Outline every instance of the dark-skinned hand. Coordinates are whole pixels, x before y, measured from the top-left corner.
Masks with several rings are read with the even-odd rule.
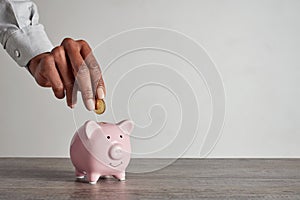
[[[30,72],[33,76],[38,84],[43,87],[51,87],[56,97],[60,99],[64,98],[66,96],[67,105],[72,108],[74,107],[77,101],[77,91],[81,92],[83,101],[87,109],[91,111],[95,109],[95,98],[104,99],[106,91],[99,64],[93,54],[92,50],[87,42],[83,40],[74,40],[70,38],[65,38],[60,46],[55,47],[51,52],[44,53],[32,58],[28,66]]]

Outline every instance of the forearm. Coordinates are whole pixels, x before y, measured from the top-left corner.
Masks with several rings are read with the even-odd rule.
[[[36,6],[33,2],[24,0],[18,1],[4,0],[0,0],[0,41],[4,48],[7,52],[19,65],[23,67],[27,65],[30,60],[34,57],[42,53],[49,52],[53,49],[53,46],[48,38],[47,34],[45,33],[43,25],[39,24],[38,19],[39,18]]]

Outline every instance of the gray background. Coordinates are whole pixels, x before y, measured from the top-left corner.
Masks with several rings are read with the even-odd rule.
[[[210,153],[209,157],[300,157],[300,139],[299,128],[300,110],[299,106],[300,98],[299,82],[300,76],[300,2],[296,0],[292,1],[263,1],[259,0],[251,1],[142,1],[129,0],[121,1],[65,1],[54,0],[50,1],[36,1],[39,9],[41,23],[43,23],[54,45],[59,44],[64,37],[84,38],[94,47],[110,36],[129,29],[154,26],[177,30],[191,37],[203,46],[217,66],[223,79],[226,92],[226,117],[223,132],[217,144]],[[51,90],[39,87],[25,69],[19,68],[2,49],[0,55],[1,64],[0,83],[1,98],[0,111],[1,134],[0,145],[0,156],[48,156],[63,157],[68,156],[69,143],[77,125],[81,125],[86,119],[95,119],[95,115],[84,110],[80,101],[73,112],[67,107],[64,100],[56,100]],[[127,56],[104,74],[109,93],[107,99],[109,107],[106,114],[96,118],[100,121],[117,121],[130,117],[136,122],[139,128],[135,130],[135,135],[152,134],[165,118],[170,121],[166,128],[160,132],[161,139],[147,145],[142,145],[136,141],[133,145],[134,152],[146,153],[134,156],[148,157],[177,157],[178,153],[174,147],[167,148],[168,151],[149,155],[148,152],[163,147],[173,137],[178,127],[178,118],[181,114],[173,97],[161,87],[151,86],[138,93],[127,106],[131,115],[119,105],[126,100],[130,91],[125,90],[132,84],[140,84],[137,80],[147,79],[150,73],[132,74],[112,93],[116,81],[120,79],[122,69],[130,70],[133,66],[153,61],[166,64],[176,70],[185,65],[178,59],[158,52],[144,51]],[[198,100],[201,125],[195,139],[183,156],[188,157],[198,157],[203,140],[203,133],[208,127],[207,123],[211,113],[209,96],[201,79],[197,80],[191,72],[185,79],[176,81],[177,75],[170,75],[172,71],[151,66],[152,71],[171,81],[170,89],[181,87],[185,92],[187,82],[191,82]],[[164,109],[154,107],[148,116],[147,114],[152,102],[160,103]],[[106,55],[95,53],[101,64]],[[138,130],[150,123],[150,128],[143,132]],[[186,135],[190,137],[194,132],[188,130],[179,137]],[[176,146],[181,150],[186,148],[185,144]],[[195,104],[191,103],[189,108],[182,109],[191,110]],[[107,49],[107,55],[115,49]],[[170,113],[165,116],[164,110]],[[155,129],[151,129],[151,123]]]

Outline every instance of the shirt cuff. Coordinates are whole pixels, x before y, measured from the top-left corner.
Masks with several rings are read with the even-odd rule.
[[[22,29],[19,29],[11,34],[7,40],[4,47],[9,55],[22,67],[25,67],[29,62],[32,58],[42,53],[49,52],[53,49],[53,46],[48,37],[44,29],[43,25],[39,24],[40,25],[30,26],[26,27]]]

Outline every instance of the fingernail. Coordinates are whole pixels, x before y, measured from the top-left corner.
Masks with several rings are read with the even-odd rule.
[[[91,111],[95,109],[95,104],[93,100],[94,99],[88,99],[87,102],[87,109]]]
[[[104,99],[105,96],[104,91],[102,87],[98,87],[100,88],[97,88],[97,97],[100,99]]]
[[[76,107],[74,106],[77,104],[74,104],[70,105],[71,110],[72,109]]]

